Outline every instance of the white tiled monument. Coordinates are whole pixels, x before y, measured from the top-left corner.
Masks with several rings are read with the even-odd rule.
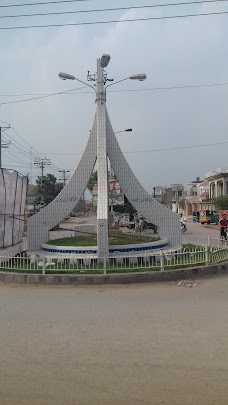
[[[109,211],[108,200],[108,170],[107,157],[109,157],[112,167],[117,178],[120,183],[124,193],[128,199],[140,214],[157,226],[160,237],[168,238],[171,246],[179,247],[181,244],[181,239],[180,220],[178,215],[159,203],[159,202],[146,192],[135,176],[127,162],[120,148],[110,122],[106,108],[106,92],[105,87],[106,77],[103,72],[102,59],[97,59],[96,113],[94,123],[85,151],[76,169],[69,181],[64,188],[59,194],[49,205],[33,216],[28,219],[28,249],[31,251],[36,250],[40,250],[40,243],[49,241],[49,230],[58,225],[73,209],[81,197],[87,185],[97,159],[98,181],[97,224],[98,257],[108,256],[109,249],[108,238],[108,215]]]

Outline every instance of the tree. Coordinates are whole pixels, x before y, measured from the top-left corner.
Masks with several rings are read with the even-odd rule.
[[[185,199],[181,199],[179,203],[179,208],[183,210],[185,210],[186,204],[186,203]]]
[[[228,195],[222,195],[224,196],[220,196],[215,199],[215,205],[218,210],[228,210]]]
[[[136,210],[133,206],[129,201],[125,195],[124,198],[124,205],[120,206],[122,205],[114,206],[114,208],[115,212],[124,213],[126,213],[133,214],[137,212]]]
[[[39,176],[36,180],[36,191],[37,199],[38,201],[42,201],[47,204],[51,202],[59,193],[63,187],[63,183],[58,183],[56,182],[57,180],[55,176],[51,174],[47,174],[46,176]]]
[[[91,193],[92,191],[92,183],[93,181],[97,181],[98,177],[97,170],[93,172],[92,173],[88,182],[87,187],[88,188]]]

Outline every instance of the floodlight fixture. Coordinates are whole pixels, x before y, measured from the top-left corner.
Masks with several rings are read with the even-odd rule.
[[[102,68],[106,68],[108,65],[110,61],[110,57],[111,58],[109,54],[103,54],[101,58],[101,66]]]
[[[140,73],[142,74],[138,74],[132,75],[128,78],[131,80],[135,80],[144,81],[147,77],[145,73]]]

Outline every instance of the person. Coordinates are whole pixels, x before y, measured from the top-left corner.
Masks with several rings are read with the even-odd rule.
[[[123,205],[123,199],[121,195],[119,195],[118,198],[118,203],[119,205]]]
[[[226,231],[228,227],[228,221],[226,215],[227,214],[223,214],[222,219],[220,221],[220,236],[221,238],[224,237],[226,241],[227,239],[227,235]]]
[[[217,226],[219,222],[219,215],[215,210],[214,215],[214,220],[216,224]]]
[[[186,219],[181,212],[180,217],[181,227],[185,230],[187,230],[186,225]]]
[[[115,184],[115,191],[117,195],[118,193],[118,196],[121,192],[120,186],[119,182],[116,181]]]

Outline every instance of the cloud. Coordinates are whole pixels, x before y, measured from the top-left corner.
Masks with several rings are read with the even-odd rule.
[[[112,58],[108,69],[108,76],[117,80],[132,74],[145,71],[148,77],[147,82],[139,83],[124,82],[111,90],[139,89],[156,87],[227,81],[228,59],[226,49],[226,40],[228,31],[227,16],[222,17],[201,17],[189,19],[126,23],[99,26],[67,27],[50,30],[18,32],[8,39],[6,35],[0,72],[4,80],[1,87],[1,93],[65,91],[78,85],[74,82],[61,82],[56,75],[60,71],[67,71],[86,81],[87,70],[94,72],[96,68],[96,58],[104,53],[110,53]],[[107,105],[114,129],[119,130],[129,127],[133,127],[133,134],[119,137],[119,141],[123,150],[128,151],[149,149],[214,142],[217,137],[220,141],[226,139],[227,117],[227,94],[228,88],[224,88],[125,93],[109,93]],[[39,150],[47,153],[82,153],[88,138],[88,131],[91,127],[95,113],[94,96],[87,94],[61,96],[33,102],[8,106],[1,106],[1,119],[11,122],[30,143],[36,145]],[[226,152],[218,148],[216,152],[210,148],[204,149],[173,152],[127,154],[126,156],[138,178],[149,191],[153,185],[188,181],[214,167],[224,165],[226,160]],[[54,164],[73,168],[79,156],[71,157],[57,156]],[[152,12],[146,11],[133,11],[123,14],[120,18],[132,18],[140,16],[159,15],[165,11],[157,10]]]

